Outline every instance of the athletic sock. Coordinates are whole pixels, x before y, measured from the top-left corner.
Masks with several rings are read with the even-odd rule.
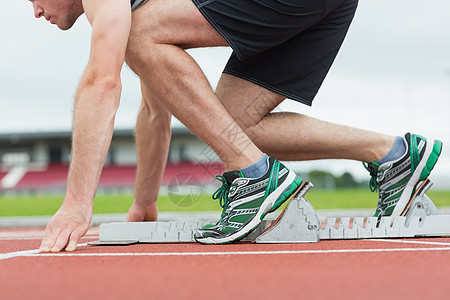
[[[396,160],[404,155],[406,151],[406,146],[404,142],[404,138],[399,136],[397,136],[395,140],[394,144],[389,152],[376,163],[380,164],[380,165],[387,162]]]
[[[268,157],[265,153],[262,158],[255,163],[252,164],[240,170],[244,177],[247,178],[257,178],[261,177],[266,173],[268,168],[268,164],[267,161]]]

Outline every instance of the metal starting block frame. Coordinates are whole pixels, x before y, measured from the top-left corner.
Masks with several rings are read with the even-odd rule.
[[[411,204],[405,209],[406,213],[402,216],[392,217],[383,217],[379,220],[375,217],[357,217],[327,218],[323,224],[318,217],[313,207],[304,196],[314,186],[308,182],[290,201],[284,210],[276,220],[265,220],[251,233],[241,241],[260,243],[314,243],[321,240],[340,239],[402,238],[423,237],[435,237],[450,236],[450,215],[440,215],[431,199],[425,194],[432,184],[427,178],[418,188]],[[217,220],[211,221],[175,221],[153,222],[121,222],[101,224],[99,230],[99,241],[90,243],[92,245],[124,245],[138,243],[169,243],[194,242],[194,234],[197,229],[207,224],[215,223]]]

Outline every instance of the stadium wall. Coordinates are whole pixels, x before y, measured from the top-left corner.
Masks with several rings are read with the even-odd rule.
[[[71,137],[71,132],[49,131],[47,132],[29,132],[10,134],[0,134],[0,191],[25,190],[44,188],[60,190],[65,187],[65,181],[70,159]],[[168,183],[170,179],[180,173],[192,171],[200,180],[211,180],[215,174],[206,174],[205,170],[214,170],[217,174],[221,171],[220,161],[213,151],[202,141],[195,137],[188,129],[184,128],[173,128],[170,151],[168,158],[168,166],[163,182]],[[133,187],[137,157],[134,130],[115,130],[108,155],[105,161],[104,175],[101,179],[100,188],[113,188],[117,186],[122,188]]]

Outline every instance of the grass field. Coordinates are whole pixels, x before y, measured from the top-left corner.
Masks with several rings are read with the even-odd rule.
[[[313,189],[307,194],[307,198],[316,209],[339,209],[362,208],[375,208],[377,201],[377,194],[372,193],[365,189],[342,190],[332,191]],[[63,197],[62,195],[30,195],[26,196],[0,196],[0,217],[13,216],[28,216],[51,215],[55,213],[61,204]],[[221,210],[218,201],[212,200],[210,195],[202,194],[194,199],[190,196],[160,196],[158,200],[159,211],[210,211]],[[132,202],[133,198],[132,194],[103,194],[97,196],[94,202],[94,214],[111,213],[126,213]],[[427,194],[434,202],[438,206],[450,206],[450,191],[432,191]]]

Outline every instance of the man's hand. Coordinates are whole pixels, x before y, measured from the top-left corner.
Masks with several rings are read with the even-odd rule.
[[[82,236],[84,236],[89,228],[92,216],[92,207],[88,207],[84,208],[78,205],[76,206],[72,206],[63,204],[47,225],[44,238],[39,249],[42,252],[58,252],[65,249],[65,251],[73,251],[76,249],[78,242]]]
[[[151,203],[153,204],[145,205],[141,205],[135,200],[130,208],[128,212],[126,221],[129,222],[140,222],[153,221],[157,221],[157,215],[158,215],[156,202]]]

